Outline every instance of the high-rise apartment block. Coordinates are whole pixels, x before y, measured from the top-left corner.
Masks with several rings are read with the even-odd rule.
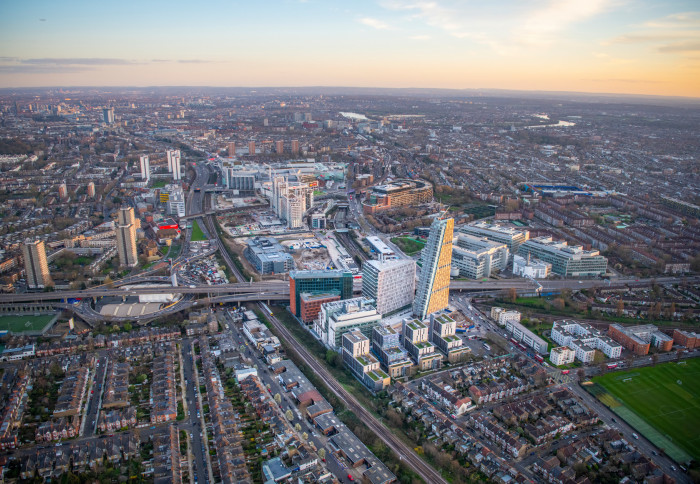
[[[292,140],[291,143],[291,153],[295,155],[299,154],[299,141],[297,140]]]
[[[529,240],[522,244],[518,250],[518,255],[524,258],[537,258],[552,265],[552,272],[565,277],[598,276],[606,273],[608,260],[597,250],[585,250],[580,246],[570,246],[564,241],[556,242],[550,237],[538,237]]]
[[[313,193],[313,188],[306,183],[288,182],[283,176],[272,176],[272,191],[271,208],[279,218],[285,220],[289,229],[302,228],[305,213],[312,207],[314,198]]]
[[[529,239],[529,231],[525,230],[519,230],[492,223],[482,221],[461,227],[458,232],[484,238],[498,243],[505,244],[509,252],[510,256],[516,254],[520,246]]]
[[[455,240],[453,244],[452,263],[453,267],[459,270],[459,275],[465,277],[474,279],[489,278],[494,271],[504,270],[507,266],[509,253],[505,244],[491,241],[486,238],[482,238],[466,234],[460,234]]]
[[[390,384],[390,376],[381,370],[379,361],[375,356],[370,353],[370,341],[368,337],[358,330],[353,330],[344,334],[342,341],[342,357],[345,364],[360,381],[371,390],[375,392],[381,391]]]
[[[120,266],[129,267],[135,267],[138,263],[136,239],[136,222],[133,208],[121,208],[118,213],[118,220],[116,233],[117,239],[117,248],[120,262]]]
[[[367,261],[363,264],[362,291],[363,296],[375,300],[377,310],[383,317],[411,307],[414,298],[415,286],[416,264],[413,259],[384,260],[373,260]]]
[[[186,207],[184,191],[181,185],[170,184],[166,186],[161,194],[162,195],[167,193],[166,210],[168,214],[177,216],[178,217],[184,217],[186,213]]]
[[[380,323],[382,317],[376,310],[373,300],[362,297],[325,303],[321,305],[319,316],[314,325],[314,330],[324,344],[328,347],[336,350],[341,346],[343,333],[357,329],[368,337],[372,334],[372,329]]]
[[[94,182],[89,182],[87,188],[87,193],[88,197],[95,197],[96,192],[95,190],[95,186]]]
[[[65,182],[60,184],[58,190],[59,198],[63,199],[67,198],[68,194],[67,190],[67,186]]]
[[[26,241],[22,248],[27,282],[28,287],[35,289],[44,288],[53,285],[49,271],[44,241],[38,240],[36,241]]]
[[[446,314],[440,313],[434,313],[429,316],[430,330],[430,342],[446,357],[449,362],[458,362],[464,354],[471,350],[464,346],[461,338],[456,335],[456,321]]]
[[[166,152],[168,163],[168,170],[172,173],[173,179],[176,181],[181,179],[181,154],[180,150],[169,150]]]
[[[408,369],[412,367],[413,363],[408,356],[408,352],[401,346],[402,335],[389,325],[380,325],[373,328],[372,337],[372,350],[374,354],[378,356],[382,367],[391,377],[396,378],[406,376]]]
[[[275,143],[275,150],[277,154],[282,154],[284,151],[284,144],[283,140],[277,140]]]
[[[103,120],[105,124],[113,124],[115,120],[114,111],[114,107],[109,107],[111,108],[103,108]]]
[[[248,146],[248,150],[250,155],[255,155],[256,153],[256,146],[255,141],[249,141]]]
[[[452,252],[452,246],[454,222],[452,218],[436,218],[432,223],[429,237],[422,253],[422,266],[415,299],[413,306],[413,314],[420,319],[424,319],[430,314],[444,309],[448,306]]]
[[[141,179],[147,182],[150,180],[150,164],[148,155],[141,155],[140,158],[140,167]]]
[[[228,150],[228,156],[232,158],[233,157],[235,157],[236,153],[236,146],[235,142],[229,142],[227,152]]]
[[[442,360],[442,355],[435,352],[435,346],[430,341],[430,329],[428,324],[418,319],[404,319],[402,329],[403,345],[414,362],[421,371],[440,368]]]
[[[338,270],[316,271],[290,271],[289,275],[290,291],[290,308],[292,313],[297,317],[301,317],[301,296],[303,293],[314,294],[334,294],[340,296],[341,299],[351,299],[353,290],[353,276],[351,272]]]

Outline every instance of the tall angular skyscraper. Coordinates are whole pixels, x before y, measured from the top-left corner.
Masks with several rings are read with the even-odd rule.
[[[448,306],[454,222],[452,218],[447,219],[436,218],[432,224],[430,234],[422,253],[422,266],[415,299],[413,306],[413,314],[420,319],[424,319],[431,313],[442,310]]]
[[[53,285],[49,271],[44,242],[39,240],[37,241],[26,241],[22,248],[27,282],[29,288],[43,288]]]
[[[147,182],[150,180],[150,164],[148,155],[142,155],[140,158],[140,164],[141,178]]]
[[[116,233],[117,237],[117,244],[120,266],[135,267],[138,263],[136,240],[136,226],[133,208],[121,208],[118,214],[118,221]]]

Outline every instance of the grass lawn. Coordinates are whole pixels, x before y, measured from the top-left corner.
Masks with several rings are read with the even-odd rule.
[[[396,238],[391,238],[391,242],[398,246],[406,255],[413,255],[421,251],[425,245],[425,242],[417,240],[412,238],[406,237],[394,237]]]
[[[191,238],[190,240],[194,242],[199,241],[204,241],[208,240],[199,226],[197,220],[194,220],[192,224],[192,233]]]
[[[700,459],[700,390],[700,359],[691,359],[676,363],[669,363],[621,372],[614,372],[592,379],[597,385],[589,386],[589,391],[647,438],[678,462],[687,462],[691,458]]]
[[[41,331],[48,323],[54,319],[55,315],[48,314],[50,315],[22,315],[0,316],[0,330],[7,330],[14,333],[17,333],[25,331]]]
[[[151,187],[154,188],[163,188],[166,186],[167,182],[166,180],[155,180],[151,183]]]

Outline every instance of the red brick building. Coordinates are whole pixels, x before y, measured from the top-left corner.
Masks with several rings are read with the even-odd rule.
[[[300,297],[300,302],[301,320],[306,323],[311,323],[317,318],[322,304],[328,302],[336,301],[341,299],[340,295],[336,294],[318,294],[302,293]]]
[[[689,349],[693,349],[700,346],[700,337],[697,333],[674,329],[673,336],[673,342],[678,345],[683,346]]]

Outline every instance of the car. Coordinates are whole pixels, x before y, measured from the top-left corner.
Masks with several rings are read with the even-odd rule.
[[[657,455],[659,454],[654,450],[652,450],[652,454],[656,456]]]
[[[675,471],[677,470],[675,466],[673,465],[671,465],[671,470]]]
[[[352,475],[350,474],[348,474],[348,480],[353,481],[354,481],[354,479]]]

